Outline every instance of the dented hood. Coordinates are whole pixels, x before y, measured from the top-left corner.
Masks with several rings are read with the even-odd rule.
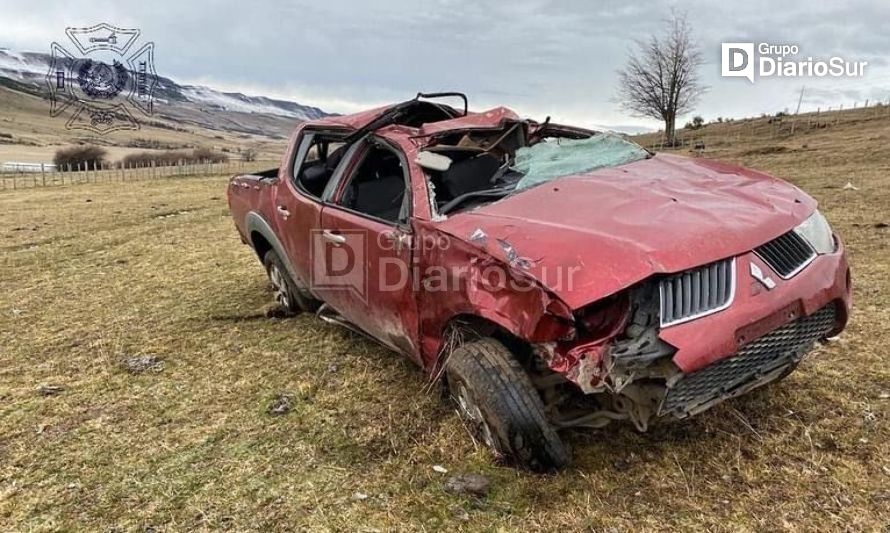
[[[533,277],[575,309],[632,285],[656,273],[672,273],[746,252],[794,228],[814,211],[817,203],[795,186],[762,173],[732,165],[706,160],[660,155],[633,163],[554,180],[474,210],[456,214],[436,225],[443,231],[465,240]]]

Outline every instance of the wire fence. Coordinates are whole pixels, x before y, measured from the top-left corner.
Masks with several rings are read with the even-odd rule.
[[[152,164],[131,166],[110,164],[93,166],[85,164],[57,169],[49,165],[32,165],[14,170],[0,170],[0,190],[12,190],[91,183],[122,182],[192,176],[204,176],[249,173],[279,167],[280,160],[260,160],[248,162],[237,160],[233,161],[212,163],[189,163],[182,161],[169,165]]]
[[[737,119],[721,119],[711,122],[700,128],[677,128],[674,148],[687,148],[698,151],[705,152],[711,134],[718,134],[722,140],[740,142],[749,138],[781,140],[790,138],[811,131],[831,128],[863,121],[890,118],[890,102],[878,101],[865,101],[864,104],[854,103],[852,107],[834,107],[796,114],[782,113]],[[636,140],[651,150],[656,151],[673,148],[667,143],[663,132],[639,135]]]

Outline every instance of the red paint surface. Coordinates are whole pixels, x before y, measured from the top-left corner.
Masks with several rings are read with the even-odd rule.
[[[479,227],[491,237],[508,240],[520,254],[533,262],[528,272],[556,292],[573,308],[578,308],[631,285],[653,274],[676,272],[746,252],[790,230],[808,217],[815,210],[816,202],[794,186],[763,174],[736,167],[671,156],[659,155],[653,158],[580,176],[562,178],[470,212],[455,215],[439,225],[440,229],[463,239]],[[570,286],[558,287],[548,277],[549,273],[575,266],[580,270]]]
[[[777,283],[776,289],[768,291],[748,274],[749,262],[754,262],[765,272],[770,272],[769,268],[752,252],[737,257],[738,283],[733,304],[723,311],[695,320],[663,329],[660,335],[662,339],[678,348],[673,360],[683,372],[693,372],[736,352],[740,345],[754,340],[767,331],[741,339],[737,338],[737,332],[754,323],[772,317],[780,311],[790,308],[799,309],[804,316],[811,314],[833,301],[839,304],[841,310],[838,327],[842,328],[846,321],[848,310],[851,304],[851,290],[846,284],[847,262],[842,246],[837,253],[819,257],[803,271],[792,279],[785,280],[772,276]],[[786,315],[775,317],[776,327],[800,317],[799,312],[796,316]]]

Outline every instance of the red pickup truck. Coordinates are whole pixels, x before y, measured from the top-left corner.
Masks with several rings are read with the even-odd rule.
[[[352,115],[331,117],[298,125],[278,170],[232,178],[227,195],[237,230],[264,265],[281,306],[291,312],[309,311],[355,330],[412,359],[434,379],[446,383],[466,423],[495,453],[537,470],[559,468],[570,462],[570,452],[557,432],[572,427],[600,427],[614,420],[627,420],[643,431],[657,417],[684,418],[789,374],[818,340],[838,334],[845,327],[851,303],[851,277],[843,246],[809,196],[796,187],[763,173],[716,161],[652,153],[615,134],[520,118],[506,107],[468,113],[464,95],[463,109],[441,104],[431,95]]]

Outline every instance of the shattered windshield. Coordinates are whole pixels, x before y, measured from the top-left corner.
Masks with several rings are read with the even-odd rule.
[[[614,134],[604,133],[583,139],[551,139],[531,146],[519,148],[516,152],[513,169],[524,175],[515,186],[517,191],[561,177],[588,172],[601,168],[617,166],[647,158],[649,154],[646,150]]]
[[[601,133],[555,125],[531,135],[527,131],[527,123],[506,123],[502,129],[473,132],[457,132],[438,139],[436,144],[426,149],[419,160],[427,174],[433,194],[434,210],[438,215],[445,216],[452,212],[471,209],[500,200],[534,186],[561,177],[584,173],[607,167],[613,167],[647,158],[651,155],[645,149],[612,133]]]

